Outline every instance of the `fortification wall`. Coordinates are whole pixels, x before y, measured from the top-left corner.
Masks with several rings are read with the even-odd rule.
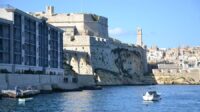
[[[122,83],[131,84],[141,83],[140,82],[139,76],[140,77],[146,72],[145,69],[146,64],[143,51],[144,50],[134,46],[132,46],[118,42],[115,42],[111,39],[106,39],[98,37],[91,37],[91,55],[92,65],[95,73],[100,76],[101,79],[103,79],[101,83],[100,82],[101,85],[112,84],[124,84]],[[108,74],[111,75],[115,75],[113,76],[108,76]],[[117,79],[118,80],[113,80],[113,79]],[[139,79],[137,80],[134,79]]]
[[[104,17],[91,14],[59,14],[52,16],[44,15],[42,16],[46,16],[48,18],[48,22],[53,25],[61,28],[64,29],[63,26],[72,26],[72,27],[76,26],[76,27],[78,34],[88,33],[88,35],[95,36],[108,37],[108,33],[107,18]]]
[[[89,74],[90,75],[78,75],[78,83],[80,87],[84,87],[95,86],[95,83],[94,76]]]
[[[157,83],[160,84],[199,84],[200,82],[200,70],[198,69],[190,69],[186,70],[178,69],[153,69],[153,71],[154,77]]]
[[[85,24],[84,27],[87,31],[88,30],[89,35],[102,37],[107,38],[108,36],[108,29],[107,22],[107,18],[104,17],[91,14],[85,14],[84,17]]]

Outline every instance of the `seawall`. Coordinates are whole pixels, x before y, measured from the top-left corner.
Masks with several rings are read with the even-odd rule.
[[[0,89],[12,89],[16,86],[18,86],[24,88],[22,87],[34,86],[39,87],[45,85],[50,85],[57,84],[63,81],[63,76],[55,75],[39,75],[33,74],[35,75],[31,74],[0,74]]]
[[[95,85],[94,77],[90,75],[76,75],[78,76],[70,75],[65,76],[61,75],[50,75],[32,74],[2,74],[1,72],[0,77],[0,90],[5,89],[14,89],[15,86],[17,86],[22,88],[26,88],[30,86],[33,86],[39,88],[37,89],[46,90],[52,90],[52,87],[58,89],[71,90],[78,89],[82,87],[94,87]],[[67,77],[67,81],[64,81],[64,77],[66,79]]]
[[[175,69],[168,70],[164,69],[153,69],[153,72],[155,80],[157,83],[158,84],[200,84],[200,69],[189,69],[187,70]]]

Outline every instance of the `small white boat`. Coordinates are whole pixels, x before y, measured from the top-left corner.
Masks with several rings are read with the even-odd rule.
[[[40,93],[40,90],[2,90],[2,94],[8,97],[15,98],[19,98],[30,97],[36,95]]]
[[[19,98],[18,101],[21,102],[31,101],[33,98]]]
[[[149,91],[147,92],[143,95],[143,100],[146,101],[157,101],[161,99],[159,93],[158,95],[156,91]]]

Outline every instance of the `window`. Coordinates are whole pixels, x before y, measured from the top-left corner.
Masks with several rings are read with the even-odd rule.
[[[0,38],[0,50],[3,50],[3,43],[1,42],[4,40]]]
[[[63,79],[64,83],[68,83],[68,78],[65,78]]]
[[[10,57],[9,53],[4,53],[3,55],[3,59],[4,63],[9,63],[10,59]]]
[[[79,82],[78,81],[78,78],[72,78],[72,82],[75,83]]]
[[[8,52],[10,47],[10,42],[9,44],[10,41],[6,39],[4,39],[2,43],[3,44],[2,47],[3,45],[3,50],[6,52]]]
[[[9,25],[5,25],[3,29],[3,34],[4,38],[10,38],[10,29]]]
[[[14,28],[14,39],[22,41],[21,40],[21,29],[17,28]]]
[[[0,52],[0,63],[4,62],[3,61],[3,54],[4,53]]]
[[[0,36],[3,36],[3,25],[0,25]]]
[[[14,57],[14,63],[17,64],[21,64],[21,54],[15,54]]]
[[[14,43],[14,52],[21,52],[21,43],[16,41]]]

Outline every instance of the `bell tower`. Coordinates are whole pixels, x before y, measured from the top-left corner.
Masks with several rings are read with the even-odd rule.
[[[54,7],[52,6],[46,6],[46,14],[52,16],[54,13]]]
[[[141,46],[143,46],[142,35],[142,30],[139,26],[137,29],[137,38],[136,45],[143,47]]]

